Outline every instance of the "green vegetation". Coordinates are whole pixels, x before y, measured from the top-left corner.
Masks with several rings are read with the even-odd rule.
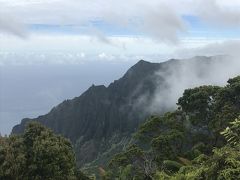
[[[68,140],[60,136],[54,134],[52,131],[37,123],[29,123],[25,130],[24,134],[18,136],[2,137],[0,139],[0,179],[7,180],[67,180],[87,180],[88,178],[81,173],[76,167],[75,158],[71,144]]]
[[[187,89],[177,102],[178,108],[175,112],[169,112],[160,117],[158,116],[151,116],[146,122],[142,124],[134,135],[128,147],[120,153],[114,156],[109,163],[105,173],[102,179],[114,179],[123,180],[127,179],[146,180],[194,180],[205,179],[210,180],[214,179],[223,180],[231,180],[240,179],[240,109],[240,77],[230,79],[225,87],[207,86],[203,86],[192,89]]]
[[[216,180],[235,180],[240,179],[240,76],[230,79],[225,87],[209,86],[203,86],[185,90],[182,97],[180,97],[177,103],[178,107],[174,112],[168,112],[160,116],[150,116],[138,129],[133,135],[131,139],[116,136],[112,136],[112,140],[109,146],[104,145],[105,141],[101,139],[89,140],[88,151],[80,151],[84,146],[81,137],[78,141],[79,153],[91,154],[98,155],[98,159],[87,166],[89,174],[95,173],[94,177],[98,179],[109,180]],[[0,179],[9,180],[15,179],[24,180],[62,180],[75,180],[73,179],[85,180],[90,179],[77,169],[76,162],[71,143],[67,140],[59,135],[55,135],[52,131],[37,123],[29,123],[22,135],[6,137],[0,137]],[[95,147],[104,146],[102,149],[105,153],[100,156]],[[104,162],[102,159],[110,159],[107,164],[103,164],[99,167],[100,162]]]

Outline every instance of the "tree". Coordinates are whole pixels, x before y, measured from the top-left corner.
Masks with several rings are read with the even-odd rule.
[[[226,128],[221,134],[225,137],[228,143],[224,147],[220,148],[215,148],[212,155],[207,157],[206,155],[201,155],[193,160],[191,165],[181,167],[179,171],[175,174],[170,175],[163,171],[156,173],[156,180],[164,179],[173,180],[180,179],[184,179],[188,180],[192,179],[194,180],[201,179],[210,180],[214,179],[219,180],[233,180],[240,179],[240,141],[240,120],[239,118],[229,124],[232,126]]]
[[[196,124],[201,123],[205,123],[209,121],[212,117],[213,109],[216,99],[215,101],[218,92],[221,88],[217,86],[201,86],[191,89],[189,89],[185,90],[183,96],[179,98],[178,103],[177,103],[182,110],[183,111],[189,115],[194,116],[192,123]]]
[[[214,179],[219,180],[228,180],[240,179],[240,117],[233,122],[230,123],[230,127],[227,127],[230,121],[236,118],[240,115],[240,76],[229,80],[225,87],[209,86],[202,86],[195,88],[185,90],[183,96],[179,98],[178,103],[179,108],[175,111],[166,113],[161,116],[152,116],[144,123],[140,126],[130,142],[136,145],[141,149],[141,157],[136,159],[138,151],[131,151],[126,149],[121,153],[113,158],[111,162],[115,162],[115,169],[119,169],[122,171],[111,171],[118,177],[134,177],[137,173],[149,178],[158,180],[162,179],[175,180],[179,179],[188,180],[203,179],[210,180]],[[144,158],[147,154],[151,154],[148,158]],[[129,152],[132,152],[130,157]]]
[[[75,156],[70,142],[66,139],[61,136],[55,134],[50,130],[38,123],[34,122],[28,124],[25,131],[23,135],[17,136],[13,135],[7,138],[1,138],[0,143],[0,179],[35,180],[56,180],[73,180],[77,179],[84,180],[88,178],[81,173],[76,167]]]
[[[215,117],[213,119],[210,126],[213,129],[216,136],[216,144],[218,147],[223,145],[222,140],[222,136],[220,136],[220,132],[225,128],[228,126],[229,122],[236,118],[240,115],[240,76],[236,77],[228,80],[228,85],[218,91],[216,98],[216,102],[214,108]]]
[[[228,127],[221,133],[225,138],[229,144],[230,144],[234,146],[239,146],[240,144],[240,117],[236,119],[234,120],[236,121],[230,122],[231,127],[230,128]]]

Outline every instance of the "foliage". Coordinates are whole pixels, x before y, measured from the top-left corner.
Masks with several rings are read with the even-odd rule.
[[[165,180],[210,180],[214,179],[219,180],[231,180],[240,179],[240,81],[240,76],[228,80],[226,87],[208,86],[202,86],[185,90],[182,97],[180,97],[177,104],[179,108],[175,111],[166,113],[160,116],[151,116],[139,128],[135,133],[129,143],[124,144],[123,151],[113,156],[106,167],[99,168],[99,176],[95,176],[96,178],[100,177],[105,180],[110,180],[114,179],[121,180]],[[19,179],[23,180],[58,179],[74,179],[86,180],[90,179],[77,169],[73,149],[69,141],[62,137],[54,134],[52,131],[36,123],[30,123],[27,127],[23,135],[6,137],[0,137],[0,179]],[[96,139],[88,143],[88,147],[92,147],[91,151],[83,151],[83,154],[98,154],[96,147],[101,147],[100,144],[106,148],[104,140]],[[84,144],[80,138],[78,145],[82,147]]]
[[[210,180],[214,179],[221,180],[228,180],[240,179],[240,120],[239,118],[232,122],[231,121],[240,115],[240,76],[229,80],[225,87],[209,86],[203,86],[185,90],[184,95],[178,99],[178,110],[167,113],[161,116],[151,116],[146,122],[142,124],[134,135],[131,142],[134,142],[134,148],[126,149],[121,153],[113,157],[109,164],[115,162],[115,166],[109,166],[107,172],[115,176],[108,176],[113,179],[116,178],[134,179],[135,176],[139,175],[145,179],[164,180],[197,180],[202,179]],[[230,127],[226,127],[230,124]]]
[[[212,121],[210,125],[213,129],[216,136],[216,145],[222,145],[222,136],[220,136],[220,132],[225,128],[228,126],[229,122],[233,120],[239,116],[240,114],[240,75],[236,77],[228,80],[228,84],[218,92],[216,99],[216,103],[214,107],[214,110],[215,116]]]
[[[83,179],[89,179],[81,173],[76,167],[75,158],[71,144],[68,140],[58,135],[55,135],[52,131],[37,123],[29,123],[23,135],[1,138],[0,143],[0,179],[39,180],[43,179],[50,180],[61,180],[70,179],[68,180]]]
[[[227,139],[229,144],[227,144],[221,148],[215,148],[213,151],[213,155],[206,157],[205,155],[201,155],[192,161],[192,165],[182,166],[177,173],[171,176],[166,174],[166,171],[163,171],[156,173],[159,180],[165,178],[170,180],[177,179],[194,179],[198,180],[199,179],[210,180],[214,179],[221,180],[233,180],[240,179],[240,152],[239,139],[235,138],[240,136],[240,120],[236,119],[235,121],[230,123],[231,127],[226,128],[222,133]],[[161,178],[164,174],[164,178],[162,178]]]
[[[192,122],[196,124],[201,122],[205,122],[209,120],[210,117],[211,119],[212,114],[212,110],[215,102],[217,93],[221,88],[216,86],[201,86],[193,89],[189,89],[185,90],[183,96],[179,98],[179,99],[177,104],[181,107],[182,111],[189,114],[189,115],[197,117],[197,121]]]
[[[240,144],[240,118],[236,119],[234,119],[236,120],[230,123],[231,127],[232,128],[227,127],[221,134],[224,136],[228,143],[235,146]]]

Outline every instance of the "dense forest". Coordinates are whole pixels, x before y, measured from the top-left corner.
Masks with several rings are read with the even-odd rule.
[[[203,86],[192,89],[187,89],[177,103],[178,107],[176,111],[167,113],[162,116],[152,116],[143,124],[139,127],[138,131],[134,134],[131,142],[124,151],[114,156],[109,163],[106,171],[102,171],[103,179],[132,179],[145,180],[149,179],[160,180],[176,180],[180,179],[184,180],[201,179],[208,180],[217,179],[233,180],[240,179],[240,109],[240,76],[229,80],[225,87],[209,86]]]
[[[112,180],[116,179],[121,180],[196,180],[202,179],[210,180],[214,179],[223,180],[233,180],[240,179],[240,86],[240,76],[228,80],[228,84],[224,87],[212,86],[202,86],[191,89],[187,89],[177,103],[178,107],[176,111],[166,113],[162,115],[152,115],[143,123],[133,135],[129,143],[124,147],[123,151],[113,156],[109,162],[101,167],[95,167],[95,172],[90,172],[86,169],[78,170],[72,145],[69,141],[59,135],[55,135],[52,131],[37,123],[29,123],[25,129],[24,133],[20,135],[12,135],[8,137],[1,137],[0,142],[0,179],[40,179],[95,179]],[[89,177],[83,174],[82,171],[86,173]]]

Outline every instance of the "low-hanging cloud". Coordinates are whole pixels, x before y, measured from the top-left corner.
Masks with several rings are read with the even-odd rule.
[[[164,71],[160,71],[156,73],[156,77],[158,77],[159,81],[156,81],[157,87],[156,91],[151,100],[148,104],[147,109],[145,106],[145,111],[152,113],[156,113],[160,110],[164,111],[169,110],[176,108],[176,103],[179,97],[181,97],[185,89],[192,88],[202,85],[218,85],[222,86],[225,85],[228,79],[240,75],[240,62],[238,58],[234,56],[221,56],[205,57],[195,57],[191,59],[183,60],[172,60],[176,63],[166,63],[164,66]],[[164,79],[164,81],[161,80]]]
[[[227,40],[220,42],[209,43],[204,46],[195,48],[182,48],[178,49],[173,53],[172,57],[181,58],[189,58],[198,55],[205,56],[224,55],[230,55],[236,57],[240,57],[239,46],[240,48],[240,40],[238,39],[234,40]]]

